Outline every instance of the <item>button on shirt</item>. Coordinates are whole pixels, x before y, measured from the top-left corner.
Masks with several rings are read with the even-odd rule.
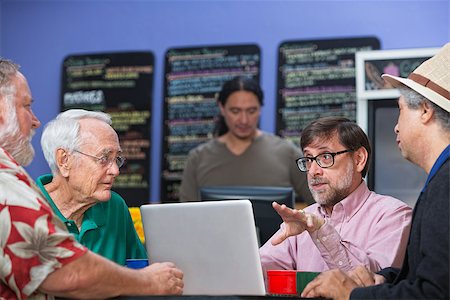
[[[325,224],[318,230],[310,234],[306,231],[296,236],[290,237],[277,246],[273,246],[270,239],[260,250],[261,261],[264,270],[278,269],[320,272],[330,269],[337,268],[348,271],[359,265],[364,265],[373,272],[389,266],[400,267],[403,261],[407,242],[409,234],[412,211],[410,207],[403,202],[390,196],[379,195],[369,190],[364,181],[350,195],[335,205],[330,216],[317,202],[303,210],[321,216],[325,219]]]

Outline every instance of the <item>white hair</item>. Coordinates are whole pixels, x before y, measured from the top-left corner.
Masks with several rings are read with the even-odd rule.
[[[81,109],[71,109],[61,113],[53,120],[46,125],[41,136],[41,145],[43,153],[53,175],[57,174],[58,170],[55,158],[57,149],[64,149],[70,153],[79,148],[81,144],[80,135],[80,127],[79,120],[84,119],[97,119],[109,125],[112,125],[111,117],[106,113],[95,111],[89,111]]]
[[[17,117],[15,105],[14,101],[17,89],[12,82],[13,78],[19,73],[19,66],[11,61],[0,58],[0,105],[3,106],[3,114],[4,122],[0,128],[0,139],[1,143],[0,146],[6,148],[10,151],[9,147],[6,146],[6,144],[10,143],[8,137],[12,134],[16,135],[19,131],[19,125],[17,121]]]
[[[11,84],[3,86],[0,85],[0,103],[3,107],[3,114],[4,122],[1,126],[0,134],[1,146],[7,148],[6,144],[11,144],[7,138],[12,135],[17,135],[20,130],[19,124],[17,118],[17,114],[14,99],[16,92],[16,87]]]

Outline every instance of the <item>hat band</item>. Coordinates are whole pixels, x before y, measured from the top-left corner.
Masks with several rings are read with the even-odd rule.
[[[408,79],[410,79],[419,84],[432,90],[442,96],[448,100],[450,100],[450,91],[448,91],[434,82],[427,78],[423,76],[416,73],[411,73],[408,77]]]

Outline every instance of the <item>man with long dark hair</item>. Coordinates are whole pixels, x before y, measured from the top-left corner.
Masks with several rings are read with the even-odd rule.
[[[306,177],[297,170],[293,161],[302,155],[300,149],[291,143],[277,136],[263,132],[258,127],[261,110],[263,103],[263,92],[256,81],[248,77],[236,77],[224,84],[218,98],[220,113],[214,133],[214,139],[193,149],[190,153],[184,170],[180,192],[180,201],[199,201],[199,188],[206,186],[270,186],[293,187],[297,195],[299,201],[311,203],[312,199],[306,183]]]

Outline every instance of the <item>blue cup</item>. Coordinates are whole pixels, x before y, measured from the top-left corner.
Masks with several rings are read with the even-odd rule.
[[[149,265],[148,259],[127,259],[126,262],[126,266],[129,268],[136,269],[140,269],[145,267]]]

